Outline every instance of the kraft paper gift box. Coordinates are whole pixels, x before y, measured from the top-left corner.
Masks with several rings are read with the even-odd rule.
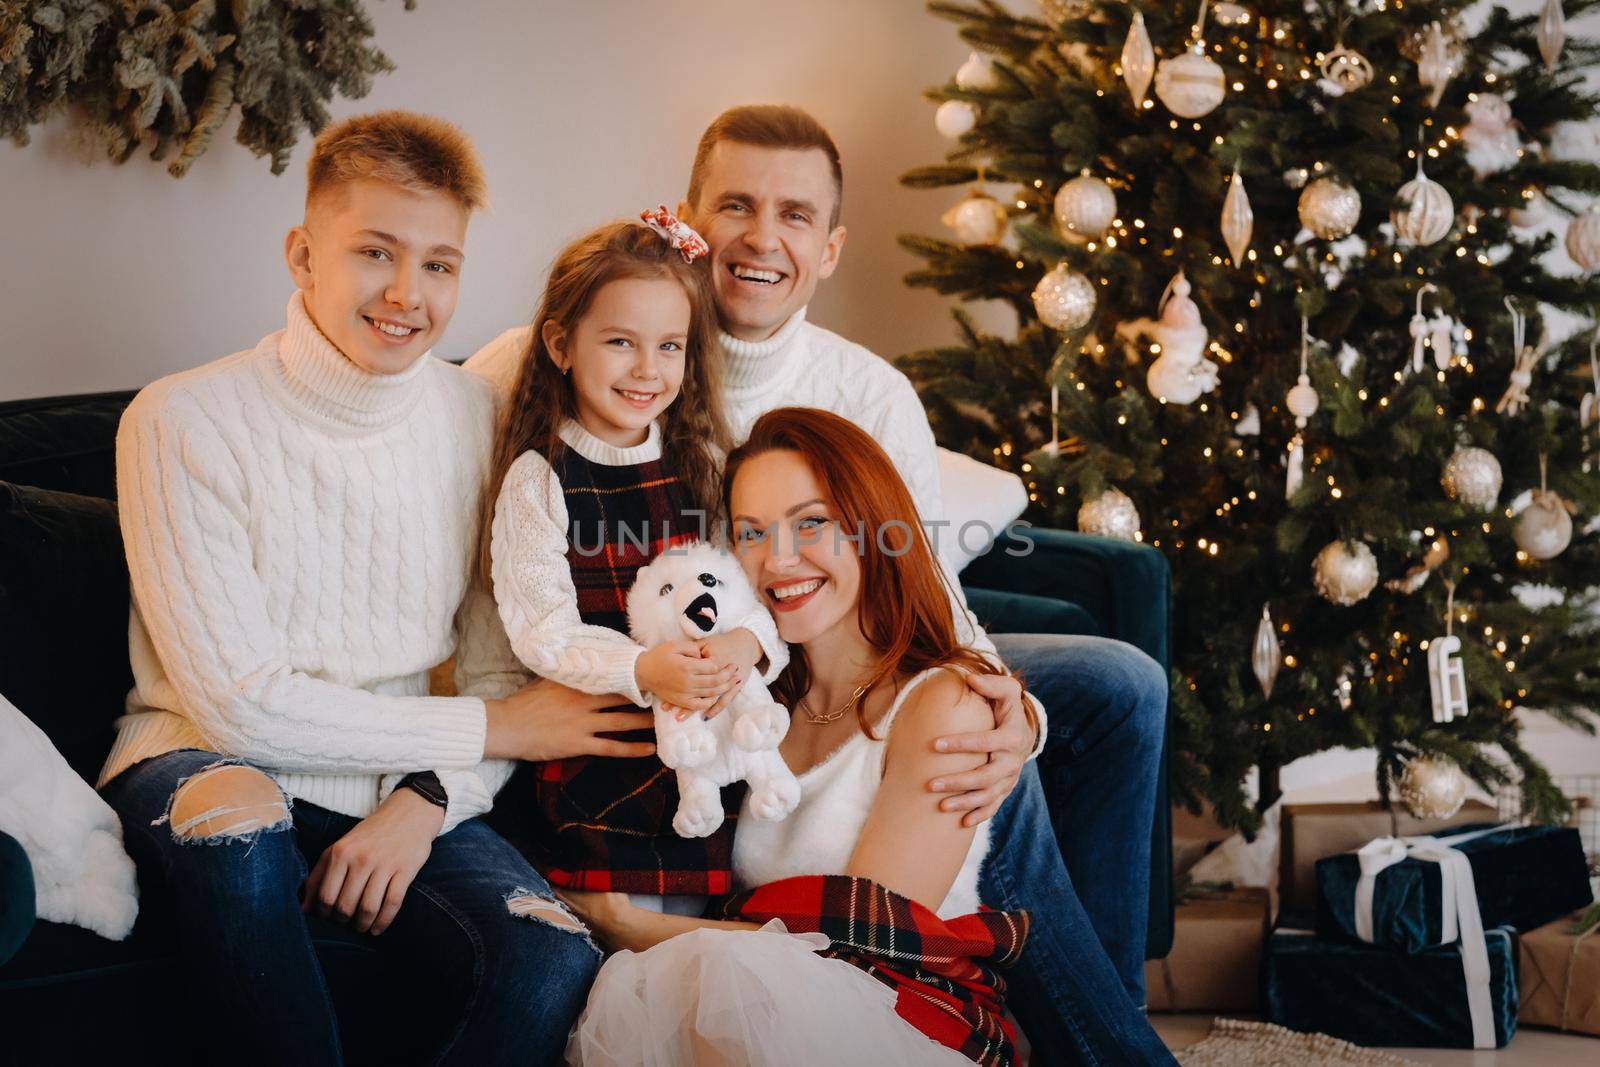
[[[1600,926],[1592,926],[1582,935],[1571,932],[1577,915],[1565,917],[1526,933],[1520,939],[1520,985],[1522,1005],[1519,1020],[1523,1024],[1550,1027],[1600,1036]],[[1600,1060],[1600,1047],[1593,1053]]]
[[[1487,959],[1485,994],[1480,1000],[1482,1044],[1475,1045],[1475,1029],[1460,944],[1408,954],[1393,949],[1318,937],[1312,931],[1279,927],[1267,940],[1263,970],[1263,1010],[1268,1020],[1296,1031],[1325,1033],[1363,1046],[1435,1047],[1444,1048],[1504,1048],[1516,1031],[1518,1008],[1515,932],[1503,927],[1485,931]]]
[[[1484,827],[1461,827],[1429,838],[1409,839],[1410,850],[1394,840],[1373,842],[1364,852],[1346,852],[1316,861],[1318,889],[1317,931],[1324,936],[1360,940],[1409,952],[1454,941],[1456,924],[1445,912],[1449,899],[1442,866],[1425,857],[1438,851],[1430,842],[1454,848],[1467,857],[1482,927],[1508,926],[1527,932],[1590,903],[1593,898],[1582,841],[1577,829],[1542,825],[1499,827],[1494,824]],[[1361,868],[1381,865],[1389,860],[1370,882],[1369,896],[1363,893]],[[1358,920],[1358,900],[1364,901],[1369,913]],[[1363,937],[1360,927],[1369,918],[1370,928]],[[1391,861],[1408,850],[1412,854],[1396,863]]]
[[[1146,961],[1145,982],[1150,1011],[1255,1011],[1258,1005],[1261,955],[1267,934],[1269,901],[1266,889],[1243,887],[1205,894],[1180,902],[1175,913],[1175,930],[1172,951],[1165,959]]]
[[[1324,857],[1357,849],[1374,839],[1396,833],[1402,836],[1429,834],[1462,825],[1495,821],[1497,811],[1483,802],[1468,801],[1456,815],[1442,820],[1419,820],[1396,809],[1398,826],[1392,830],[1391,815],[1376,801],[1349,803],[1285,804],[1281,817],[1280,842],[1279,911],[1310,911],[1317,906],[1315,861]]]

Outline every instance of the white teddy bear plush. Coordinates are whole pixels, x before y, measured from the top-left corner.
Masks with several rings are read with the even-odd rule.
[[[720,787],[742,780],[750,783],[750,813],[764,820],[782,820],[799,804],[799,785],[776,749],[789,728],[789,713],[772,699],[761,677],[752,674],[725,710],[710,720],[697,713],[679,721],[674,713],[663,713],[660,698],[652,698],[658,755],[665,765],[676,771],[681,799],[672,826],[681,837],[707,837],[724,822]],[[734,556],[707,543],[698,543],[667,551],[639,571],[627,599],[627,611],[632,639],[647,648],[672,640],[699,640],[725,631],[759,605],[756,595]]]

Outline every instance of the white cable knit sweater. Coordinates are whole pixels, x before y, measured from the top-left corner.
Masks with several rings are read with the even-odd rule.
[[[582,621],[567,555],[570,525],[563,488],[547,460],[538,451],[528,451],[513,462],[499,491],[492,529],[492,573],[496,602],[513,650],[528,669],[574,689],[593,694],[620,693],[637,706],[649,707],[651,695],[640,690],[636,677],[636,661],[645,649],[624,633]],[[559,432],[565,445],[594,464],[625,467],[659,460],[662,453],[659,427],[652,422],[644,443],[624,449],[605,442],[571,420]],[[774,621],[764,608],[758,608],[727,629],[747,629],[756,637],[768,664],[762,680],[772,682],[788,661],[788,647],[779,639]],[[579,544],[598,544],[605,531],[580,531]]]
[[[268,771],[289,795],[359,818],[371,813],[404,771],[438,771],[451,800],[442,832],[487,809],[511,764],[483,761],[486,698],[505,696],[523,679],[486,593],[467,594],[480,491],[486,475],[493,417],[493,393],[478,379],[427,355],[394,377],[368,374],[349,361],[316,329],[296,292],[286,326],[247,351],[161,380],[141,391],[122,418],[117,439],[118,492],[133,603],[129,643],[135,682],[101,781],[146,758],[184,747],[210,748]],[[456,653],[459,698],[429,697],[428,670]]]

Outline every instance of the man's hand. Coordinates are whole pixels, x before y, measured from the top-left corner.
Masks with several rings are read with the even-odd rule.
[[[702,655],[713,661],[733,669],[735,673],[732,680],[705,713],[707,719],[713,718],[728,706],[741,689],[745,680],[754,672],[756,666],[763,658],[763,651],[755,635],[749,629],[739,628],[727,633],[715,635],[698,642]]]
[[[1014,788],[1024,765],[1034,749],[1037,738],[1024,707],[1021,684],[1009,675],[972,674],[968,676],[968,686],[987,700],[994,710],[995,726],[993,730],[937,738],[933,746],[940,752],[982,753],[988,756],[988,762],[971,771],[932,780],[929,784],[930,792],[955,794],[939,802],[943,811],[966,811],[961,824],[970,827],[992,817]]]
[[[442,825],[446,811],[405,787],[394,792],[375,811],[322,853],[306,881],[302,909],[344,924],[353,921],[356,932],[382,935],[397,914],[412,880],[430,855],[432,843]]]
[[[542,761],[585,755],[620,757],[652,756],[656,748],[651,742],[625,742],[600,735],[651,728],[654,721],[650,712],[605,712],[601,709],[628,703],[627,698],[616,694],[592,696],[547,679],[535,679],[504,700],[485,700],[487,726],[484,758]]]
[[[728,692],[737,675],[736,665],[724,663],[703,648],[708,642],[667,641],[645,651],[636,659],[635,676],[640,689],[665,703],[692,711],[708,711]]]

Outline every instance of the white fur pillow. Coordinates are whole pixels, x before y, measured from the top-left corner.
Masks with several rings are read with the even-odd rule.
[[[138,905],[135,866],[124,850],[119,817],[89,784],[75,773],[41,730],[4,697],[0,695],[0,829],[20,841],[32,866],[38,918],[81,926],[113,940],[125,939],[134,925]]]
[[[1028,503],[1026,488],[1017,476],[964,455],[938,448],[938,461],[942,501],[948,526],[930,532],[930,536],[937,536],[938,553],[958,574],[974,559],[988,551],[997,536],[1022,514]]]

